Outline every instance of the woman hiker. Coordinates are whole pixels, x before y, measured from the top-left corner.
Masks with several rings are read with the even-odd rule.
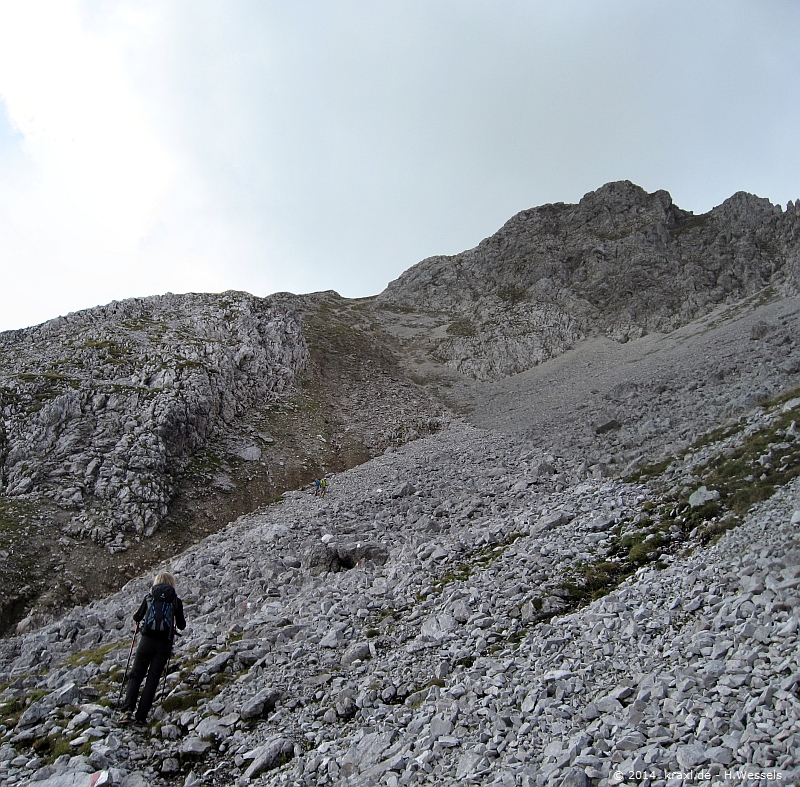
[[[175,578],[171,573],[161,572],[155,578],[153,586],[142,602],[133,617],[138,629],[142,623],[142,638],[138,647],[128,683],[121,720],[122,724],[134,722],[144,724],[155,697],[161,675],[171,656],[176,627],[182,630],[186,627],[182,602],[175,592]],[[147,679],[137,706],[137,699],[141,683],[147,674]]]

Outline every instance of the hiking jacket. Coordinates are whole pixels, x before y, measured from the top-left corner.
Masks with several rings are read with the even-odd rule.
[[[174,605],[174,616],[175,626],[179,629],[183,630],[186,626],[182,601],[177,595],[172,587],[165,583],[152,586],[151,593],[162,595],[168,601]],[[143,620],[148,610],[148,596],[145,596],[140,606],[133,617],[137,624]],[[171,638],[165,633],[144,631],[142,635],[155,639],[164,639]]]

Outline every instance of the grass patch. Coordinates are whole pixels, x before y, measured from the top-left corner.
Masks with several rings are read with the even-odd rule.
[[[76,753],[74,747],[71,746],[69,740],[64,737],[60,732],[34,740],[32,747],[33,751],[41,757],[43,757],[46,763],[51,763],[60,756],[64,754],[68,754],[72,755]]]
[[[507,285],[498,288],[496,292],[499,298],[504,301],[513,305],[515,305],[525,300],[527,295],[527,289],[520,287]]]
[[[740,517],[747,513],[753,504],[763,501],[771,497],[777,487],[785,485],[800,474],[800,442],[796,439],[788,443],[777,431],[784,431],[797,416],[796,410],[781,414],[773,426],[746,437],[741,445],[727,455],[720,455],[708,465],[703,484],[720,492],[720,505]]]
[[[638,468],[630,475],[623,480],[627,483],[633,483],[642,482],[660,476],[675,461],[676,457],[671,457],[658,462],[648,463]]]
[[[467,581],[475,571],[485,569],[491,562],[502,554],[506,547],[513,543],[522,535],[518,532],[514,532],[504,541],[498,544],[487,545],[476,551],[471,559],[444,573],[434,584],[434,589],[440,591],[446,586],[457,581]]]
[[[789,401],[796,398],[800,398],[800,387],[796,387],[766,400],[763,404],[763,406],[769,409],[784,404]],[[792,408],[796,410],[798,408]]]
[[[20,698],[14,698],[0,706],[0,719],[5,726],[9,728],[15,727],[24,709],[24,701]]]
[[[469,319],[463,318],[453,321],[446,330],[447,334],[451,336],[466,338],[477,336],[477,330],[474,324]]]
[[[640,541],[631,547],[628,554],[628,558],[631,563],[637,565],[642,565],[656,559],[659,553],[659,547],[663,544],[663,540],[660,534],[654,534],[652,538],[646,538]]]
[[[98,664],[102,663],[104,656],[112,650],[121,647],[120,642],[113,642],[94,649],[84,651],[71,655],[65,662],[75,666],[84,666],[91,662]]]
[[[168,697],[160,704],[164,711],[168,713],[175,711],[182,711],[194,707],[202,700],[207,698],[207,692],[192,691],[176,694]]]

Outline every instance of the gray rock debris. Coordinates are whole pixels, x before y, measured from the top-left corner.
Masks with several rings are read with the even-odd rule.
[[[191,626],[177,647],[167,691],[175,706],[196,690],[208,692],[184,710],[158,711],[159,731],[122,728],[102,704],[58,705],[54,699],[107,684],[125,665],[127,643],[113,627],[91,646],[118,645],[77,670],[65,661],[81,647],[60,635],[89,617],[105,621],[117,608],[132,609],[147,586],[143,579],[53,625],[0,643],[0,702],[41,690],[43,698],[29,705],[25,724],[4,732],[0,777],[12,784],[46,771],[29,750],[33,740],[49,733],[90,748],[94,761],[161,786],[177,772],[191,784],[344,785],[450,783],[538,785],[588,784],[607,787],[615,770],[720,768],[744,764],[794,773],[796,762],[800,565],[800,540],[791,519],[800,507],[800,482],[795,481],[753,511],[742,526],[689,556],[665,555],[666,568],[644,567],[608,595],[573,612],[563,586],[576,563],[608,559],[611,531],[634,520],[648,491],[613,479],[586,479],[559,492],[551,481],[518,491],[518,478],[545,459],[510,440],[456,423],[448,429],[333,478],[330,496],[288,495],[281,504],[242,518],[172,561]],[[346,570],[313,573],[295,558],[327,536],[327,544],[356,542],[365,534],[388,550],[383,565],[367,559]],[[446,496],[452,483],[470,489],[467,506]],[[403,479],[414,485],[412,499],[392,494]],[[51,666],[40,678],[28,677],[34,664]],[[503,473],[481,474],[484,467],[503,468]],[[46,767],[68,772],[66,761]]]

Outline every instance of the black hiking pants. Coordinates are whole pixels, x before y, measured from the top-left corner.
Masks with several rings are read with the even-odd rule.
[[[142,680],[147,676],[144,688],[136,710],[135,717],[137,721],[144,722],[153,703],[162,673],[170,657],[172,649],[172,643],[168,640],[160,640],[149,636],[143,635],[136,652],[133,668],[130,673],[123,710],[132,711],[136,708],[136,702]]]

